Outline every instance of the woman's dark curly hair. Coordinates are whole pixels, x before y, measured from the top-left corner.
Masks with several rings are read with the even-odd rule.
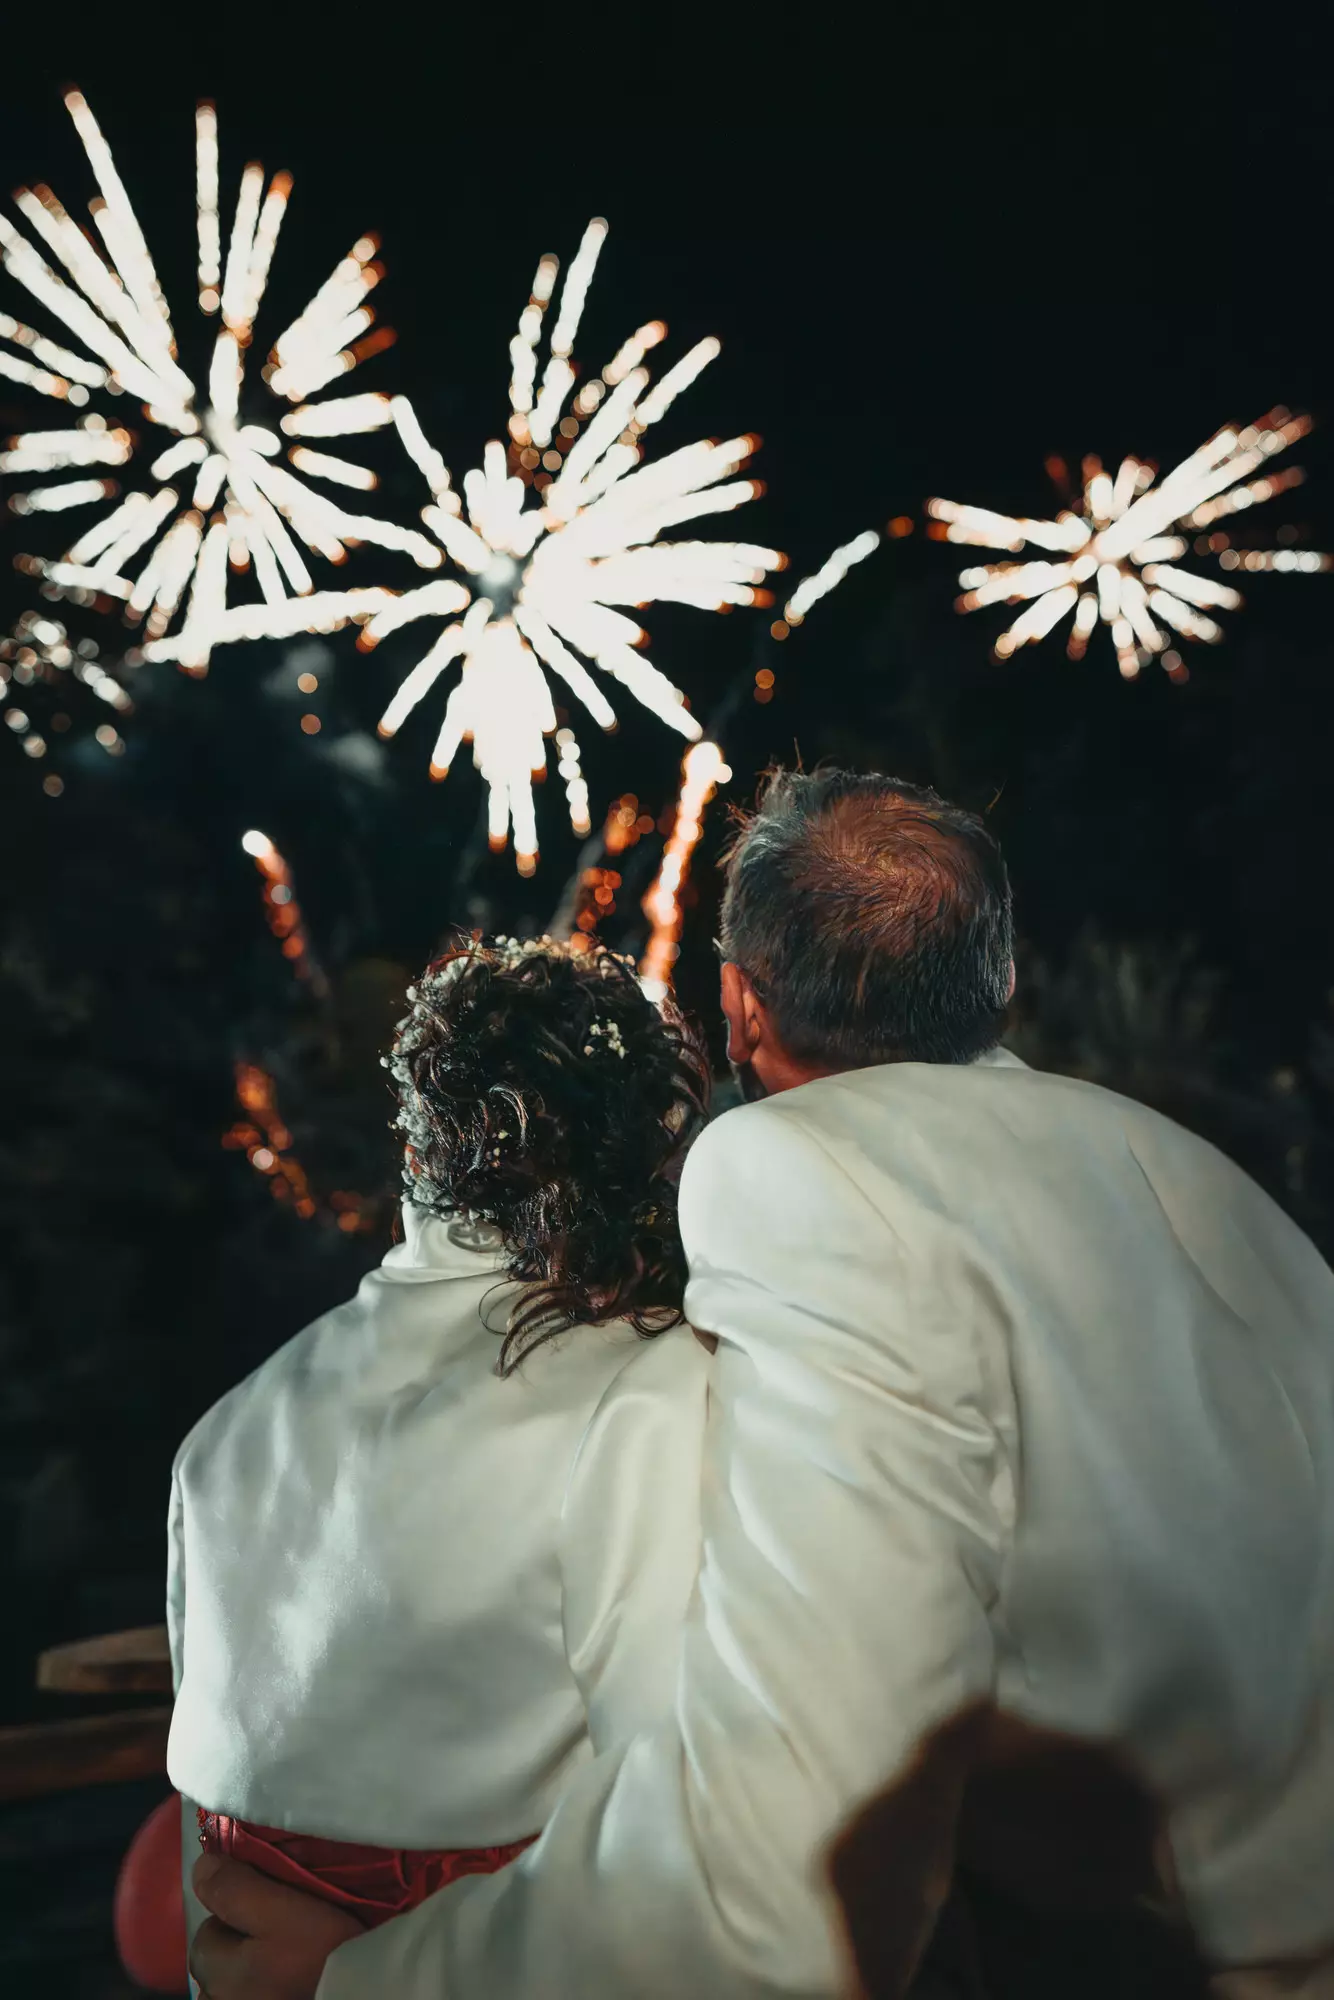
[[[706,1114],[710,1075],[702,1044],[670,999],[655,1007],[638,984],[632,964],[602,947],[497,938],[490,945],[474,941],[435,960],[408,996],[413,1009],[400,1025],[390,1064],[401,1097],[397,1125],[406,1137],[405,1187],[410,1200],[440,1215],[465,1214],[502,1231],[512,1278],[527,1288],[509,1318],[497,1366],[507,1376],[532,1348],[567,1328],[625,1318],[645,1337],[681,1322],[686,1269],[677,1228],[676,1189],[684,1154]]]

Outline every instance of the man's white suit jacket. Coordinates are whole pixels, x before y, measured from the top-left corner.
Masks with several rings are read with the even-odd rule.
[[[965,1068],[904,1063],[842,1074],[725,1115],[689,1157],[680,1200],[692,1323],[719,1336],[705,1456],[702,1572],[686,1628],[676,1712],[579,1773],[537,1845],[501,1876],[466,1881],[331,1958],[318,2000],[573,2000],[835,1993],[847,1975],[822,1863],[830,1839],[861,1803],[900,1774],[924,1734],[981,1697],[1037,1724],[1119,1746],[1166,1803],[1175,1868],[1203,1944],[1219,1962],[1247,1965],[1320,1950],[1334,1937],[1334,1277],[1305,1237],[1252,1182],[1213,1149],[1146,1108],[997,1053]]]

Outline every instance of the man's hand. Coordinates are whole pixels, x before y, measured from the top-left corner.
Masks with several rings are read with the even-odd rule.
[[[190,1953],[190,1970],[206,2000],[313,2000],[328,1957],[339,1945],[362,1933],[364,1927],[346,1911],[275,1881],[238,1862],[205,1853],[195,1865],[192,1878],[195,1895],[212,1914],[196,1935]]]

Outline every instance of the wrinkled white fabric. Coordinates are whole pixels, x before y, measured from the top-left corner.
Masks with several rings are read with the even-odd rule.
[[[689,1617],[675,1714],[576,1773],[539,1843],[499,1876],[460,1884],[331,1956],[318,2000],[562,2000],[834,1994],[845,1970],[819,1857],[852,1810],[895,1778],[924,1732],[974,1698],[992,1694],[1033,1723],[1122,1745],[1168,1801],[1177,1869],[1205,1946],[1225,1963],[1267,1963],[1315,1951],[1334,1927],[1334,1278],[1307,1240],[1251,1182],[1208,1146],[1137,1104],[997,1055],[967,1068],[899,1064],[824,1080],[722,1117],[691,1151],[680,1197],[693,1324],[719,1335],[703,1469],[703,1572]]]
[[[683,1612],[699,1566],[698,1497],[709,1358],[684,1326],[645,1342],[628,1325],[577,1329],[534,1351],[508,1380],[493,1373],[512,1288],[500,1286],[496,1237],[405,1208],[405,1236],[350,1300],[303,1331],[209,1412],[182,1446],[174,1467],[168,1612],[178,1689],[167,1760],[173,1784],[192,1801],[255,1822],[357,1843],[420,1849],[489,1846],[538,1833],[568,1777],[597,1747],[669,1708],[675,1686]]]

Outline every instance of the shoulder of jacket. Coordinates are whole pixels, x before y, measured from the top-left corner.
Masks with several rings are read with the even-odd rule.
[[[741,1150],[758,1157],[771,1145],[785,1149],[808,1142],[818,1144],[819,1120],[811,1116],[809,1108],[801,1103],[803,1092],[794,1090],[729,1109],[709,1124],[691,1149],[686,1167],[698,1157],[705,1160],[726,1158]]]
[[[270,1415],[276,1400],[282,1396],[289,1380],[326,1315],[294,1335],[226,1391],[197,1419],[179,1446],[173,1462],[173,1475],[179,1479],[190,1459],[200,1460],[214,1443],[238,1421],[247,1407],[258,1397]]]
[[[685,1323],[640,1342],[606,1385],[581,1427],[570,1462],[562,1511],[567,1511],[576,1492],[597,1476],[595,1469],[608,1450],[615,1456],[633,1438],[635,1452],[702,1430],[711,1358]]]
[[[652,1337],[642,1339],[629,1355],[606,1392],[607,1396],[641,1389],[645,1391],[661,1389],[670,1395],[674,1390],[687,1397],[693,1396],[707,1376],[710,1357],[686,1322],[682,1322]]]

